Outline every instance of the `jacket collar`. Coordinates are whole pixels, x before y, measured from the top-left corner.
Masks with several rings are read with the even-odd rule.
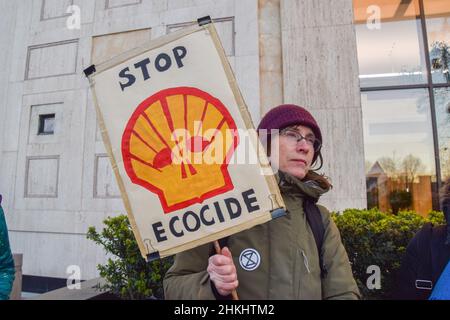
[[[294,195],[303,197],[306,196],[311,198],[316,201],[320,198],[320,196],[329,191],[330,188],[322,186],[315,178],[320,178],[321,176],[314,172],[308,173],[309,179],[301,180],[285,172],[278,171],[275,175],[279,188],[282,193],[290,193]]]

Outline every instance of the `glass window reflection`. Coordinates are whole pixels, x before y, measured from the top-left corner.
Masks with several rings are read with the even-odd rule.
[[[436,118],[438,137],[438,142],[440,161],[441,172],[442,180],[445,181],[450,178],[450,88],[440,88],[434,90],[435,100],[435,104]]]
[[[362,98],[367,185],[368,207],[377,207],[384,211],[391,211],[395,213],[401,209],[411,209],[424,216],[428,214],[433,208],[433,190],[436,186],[434,154],[429,97],[426,89],[413,89],[411,90],[398,90],[363,92]]]
[[[369,87],[402,85],[421,84],[427,82],[427,76],[420,16],[420,9],[418,0],[411,1],[391,0],[354,0],[355,27],[356,33],[361,87]]]
[[[429,48],[430,54],[432,78],[434,83],[450,83],[450,75],[449,71],[450,61],[450,0],[426,0],[424,3],[424,9],[425,13]]]

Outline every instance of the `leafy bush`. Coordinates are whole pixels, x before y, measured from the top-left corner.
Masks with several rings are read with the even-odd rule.
[[[396,215],[381,212],[377,209],[365,210],[349,209],[340,214],[333,214],[333,217],[340,231],[343,243],[349,256],[350,261],[352,265],[353,273],[361,293],[365,299],[389,299],[391,292],[395,283],[395,275],[400,266],[404,253],[409,242],[415,234],[425,223],[430,222],[436,225],[441,224],[445,224],[445,219],[442,212],[432,211],[426,219],[412,211],[401,211]],[[366,285],[366,281],[371,274],[367,274],[367,268],[372,265],[379,266],[381,273],[381,289],[377,289],[369,290]]]
[[[107,284],[100,289],[104,290],[108,290],[113,294],[122,299],[164,299],[164,294],[162,284],[162,280],[165,274],[172,263],[172,258],[167,258],[147,263],[141,255],[127,216],[121,215],[117,217],[110,217],[103,221],[106,226],[99,234],[94,227],[90,227],[87,234],[87,238],[102,246],[108,254],[114,256],[108,259],[107,264],[97,266],[101,277],[105,279]]]

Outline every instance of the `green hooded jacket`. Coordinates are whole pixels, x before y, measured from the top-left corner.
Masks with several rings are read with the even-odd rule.
[[[289,214],[228,237],[228,244],[236,267],[239,284],[237,292],[240,299],[305,299],[309,300],[332,299],[359,299],[359,291],[353,277],[350,264],[338,230],[327,209],[319,205],[325,229],[322,249],[324,265],[329,273],[322,279],[320,275],[319,256],[313,233],[307,222],[302,204],[305,197],[316,199],[329,190],[313,180],[303,181],[284,173],[283,179],[277,178],[282,196]],[[208,259],[212,251],[212,244],[207,244],[176,255],[174,263],[165,276],[164,287],[166,299],[216,299],[207,271]],[[314,172],[310,176],[318,176]]]
[[[12,287],[15,276],[15,268],[13,258],[11,253],[9,241],[7,228],[4,213],[2,208],[0,205],[0,300],[8,300]]]

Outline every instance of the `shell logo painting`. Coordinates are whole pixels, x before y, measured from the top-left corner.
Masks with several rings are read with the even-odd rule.
[[[197,23],[143,44],[122,54],[87,68],[85,72],[89,80],[97,123],[122,199],[123,207],[106,199],[107,208],[115,208],[114,212],[126,213],[141,253],[147,261],[172,255],[219,239],[256,226],[281,215],[285,207],[274,175],[254,128],[252,120],[214,25],[210,19],[200,19]]]
[[[221,102],[207,93],[196,88],[184,87],[177,87],[160,91],[143,101],[137,108],[128,122],[122,140],[122,152],[124,164],[128,175],[133,183],[137,184],[158,195],[165,213],[184,208],[195,203],[202,203],[204,200],[234,189],[227,169],[228,163],[239,142],[236,125],[229,112]],[[212,156],[213,152],[217,161],[208,161],[207,156]]]

